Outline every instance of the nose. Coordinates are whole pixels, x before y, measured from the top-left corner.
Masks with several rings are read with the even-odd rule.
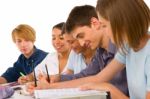
[[[85,41],[83,40],[79,40],[80,46],[84,47],[83,46],[85,45]]]
[[[23,41],[21,43],[21,47],[23,47],[27,45],[27,42]]]
[[[57,39],[53,42],[56,44],[60,44],[61,40],[59,38],[55,38]]]

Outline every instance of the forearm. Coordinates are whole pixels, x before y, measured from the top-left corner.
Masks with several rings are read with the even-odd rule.
[[[66,81],[70,80],[77,79],[84,77],[91,76],[91,75],[95,75],[100,72],[99,68],[95,66],[91,65],[87,67],[79,73],[75,74],[65,75],[60,75],[61,81]]]
[[[7,82],[7,81],[4,77],[0,77],[0,84],[8,83]]]
[[[98,82],[98,78],[95,74],[95,76],[91,76],[82,78],[69,81],[59,82],[50,84],[49,88],[67,88],[78,87],[82,85],[83,84],[85,84],[91,82]]]

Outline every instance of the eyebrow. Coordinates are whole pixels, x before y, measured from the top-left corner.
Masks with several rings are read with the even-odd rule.
[[[76,39],[80,37],[79,36],[83,35],[83,32],[79,33],[75,36]]]

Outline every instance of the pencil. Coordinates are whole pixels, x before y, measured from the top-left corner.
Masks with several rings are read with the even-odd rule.
[[[50,79],[47,66],[45,63],[46,72],[47,72],[48,81],[50,84]]]
[[[34,82],[36,88],[37,86],[37,81],[35,71],[33,61],[32,59],[32,67],[34,75]]]
[[[21,76],[25,76],[21,71],[20,74]]]

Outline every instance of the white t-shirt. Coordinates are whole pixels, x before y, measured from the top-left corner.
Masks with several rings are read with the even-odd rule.
[[[85,62],[82,54],[78,54],[76,53],[72,50],[70,53],[67,65],[66,64],[67,68],[68,69],[69,69],[75,72],[74,73],[74,74],[78,73],[82,70],[86,68],[86,63]]]
[[[59,74],[59,65],[58,56],[57,52],[53,52],[55,53],[49,53],[43,61],[35,68],[36,76],[40,73],[41,70],[44,74],[48,74],[46,72],[45,63],[47,66],[49,75],[54,75]],[[66,65],[65,67],[62,73],[66,71]]]

